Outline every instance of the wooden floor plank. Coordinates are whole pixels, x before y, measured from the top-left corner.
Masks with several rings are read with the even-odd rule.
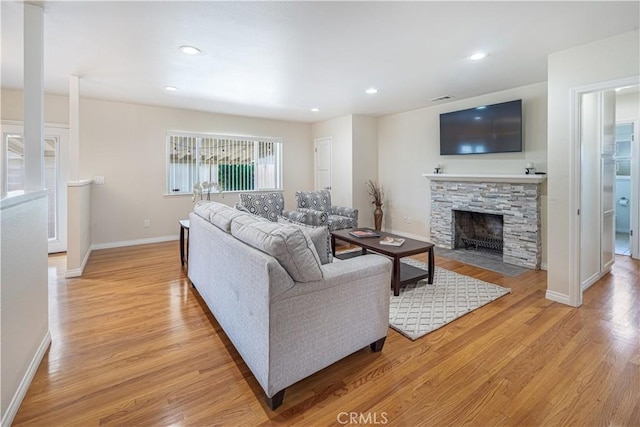
[[[52,343],[15,418],[14,426],[203,425],[300,425],[381,424],[394,426],[437,425],[519,426],[524,425],[640,425],[640,262],[619,256],[613,271],[585,292],[583,306],[577,310],[545,299],[546,272],[532,270],[514,278],[438,257],[437,266],[513,289],[511,293],[413,342],[391,329],[382,353],[371,353],[367,347],[286,389],[284,404],[275,412],[265,406],[262,390],[180,267],[178,242],[93,251],[82,278],[64,279],[66,257],[58,255],[49,258],[50,324]],[[426,262],[425,255],[415,257]]]

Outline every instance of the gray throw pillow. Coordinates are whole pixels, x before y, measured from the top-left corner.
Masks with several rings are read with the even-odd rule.
[[[331,263],[333,259],[331,244],[330,239],[330,235],[326,226],[313,226],[298,222],[282,216],[278,216],[278,223],[298,226],[310,237],[320,258],[321,264]]]
[[[248,215],[241,217],[235,217],[231,224],[231,234],[239,240],[253,247],[274,257],[296,282],[302,283],[321,280],[323,276],[320,267],[320,258],[309,235],[296,226],[279,224],[274,222],[257,220],[254,215]]]

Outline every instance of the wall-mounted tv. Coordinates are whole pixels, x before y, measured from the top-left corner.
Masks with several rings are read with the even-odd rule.
[[[459,155],[516,152],[522,152],[522,99],[490,105],[485,105],[459,111],[440,114],[440,155]]]

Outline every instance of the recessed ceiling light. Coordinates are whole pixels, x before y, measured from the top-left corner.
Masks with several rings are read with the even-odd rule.
[[[197,55],[201,53],[201,51],[197,48],[192,46],[186,45],[182,46],[181,45],[180,50],[184,53],[190,55]]]
[[[486,54],[481,52],[477,52],[470,56],[469,59],[474,60],[479,60],[484,58],[488,55]]]
[[[318,108],[314,108],[316,107],[309,109],[313,112],[318,112],[321,110]]]
[[[178,88],[173,86],[165,86],[164,90],[165,89],[167,91],[173,92],[178,91]]]
[[[374,88],[375,87],[371,87],[367,89],[364,91],[368,94],[376,94],[378,93],[378,89]]]

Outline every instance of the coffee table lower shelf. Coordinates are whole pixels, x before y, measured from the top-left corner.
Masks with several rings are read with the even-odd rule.
[[[419,268],[402,262],[400,262],[400,286],[405,285],[410,283],[414,283],[422,279],[429,278],[429,271],[424,269]],[[341,254],[337,254],[335,257],[339,259],[344,260],[364,255],[362,250],[358,250]]]

